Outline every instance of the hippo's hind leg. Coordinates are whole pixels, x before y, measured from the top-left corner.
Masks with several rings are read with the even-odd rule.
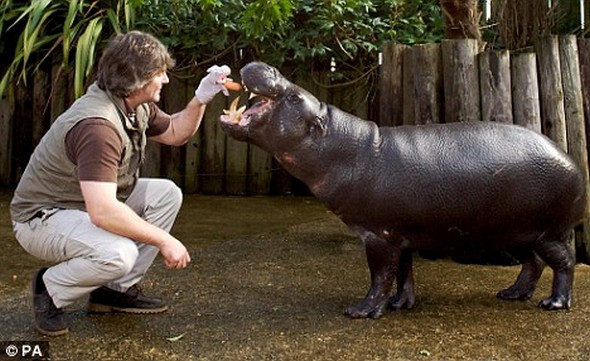
[[[568,240],[571,233],[569,231],[562,234],[558,241],[546,240],[535,247],[535,251],[547,264],[552,269],[553,273],[552,293],[550,297],[541,301],[538,306],[544,309],[550,310],[567,309],[571,306],[571,293],[574,275],[575,259],[573,252],[569,244]]]
[[[518,251],[512,254],[522,263],[522,267],[517,279],[513,285],[497,293],[497,297],[504,300],[527,300],[531,298],[536,288],[537,283],[546,265],[545,263],[536,253],[529,249],[522,251]]]
[[[350,307],[344,313],[352,318],[378,318],[382,315],[386,308],[390,299],[391,290],[397,269],[400,256],[400,250],[387,240],[372,233],[364,231],[359,233],[365,245],[366,255],[371,277],[371,286],[364,300],[358,305]]]
[[[406,309],[411,309],[415,303],[414,283],[413,274],[413,258],[412,251],[402,251],[399,263],[396,280],[397,282],[397,293],[390,299],[389,307],[395,310]]]

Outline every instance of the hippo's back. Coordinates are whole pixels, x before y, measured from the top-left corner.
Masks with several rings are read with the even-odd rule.
[[[377,158],[370,167],[376,170],[365,172],[375,179],[364,179],[376,186],[362,195],[362,204],[374,204],[366,210],[372,215],[364,219],[352,217],[350,224],[372,223],[377,227],[381,224],[387,224],[403,233],[439,234],[453,229],[462,234],[480,238],[497,237],[500,232],[508,238],[517,235],[533,238],[548,230],[558,233],[580,220],[583,215],[585,202],[583,177],[571,158],[546,137],[523,127],[489,122],[474,122],[437,125],[407,126],[379,129],[381,140]]]

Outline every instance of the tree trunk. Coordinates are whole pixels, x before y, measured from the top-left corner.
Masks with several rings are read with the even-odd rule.
[[[465,39],[463,38],[475,39],[481,43],[481,33],[479,28],[480,12],[477,6],[477,0],[440,0],[440,3],[444,17],[445,23],[445,37],[448,39]]]

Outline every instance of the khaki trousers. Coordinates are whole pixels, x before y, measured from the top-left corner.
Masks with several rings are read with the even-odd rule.
[[[95,289],[104,285],[116,291],[123,292],[141,280],[159,252],[156,247],[138,242],[104,230],[94,225],[86,212],[78,210],[62,209],[46,209],[42,217],[34,218],[24,223],[12,222],[17,240],[25,250],[34,256],[56,264],[48,269],[43,278],[49,294],[58,308],[66,307]],[[182,203],[182,192],[171,180],[140,178],[130,196],[125,203],[145,220],[169,232],[172,227]]]

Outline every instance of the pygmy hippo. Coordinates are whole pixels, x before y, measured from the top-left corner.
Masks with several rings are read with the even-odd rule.
[[[388,306],[394,309],[411,308],[415,303],[412,256],[414,250],[446,252],[476,247],[484,249],[509,250],[522,262],[522,269],[514,284],[496,295],[503,299],[530,299],[546,264],[553,270],[552,294],[538,304],[546,310],[570,308],[575,259],[568,243],[572,228],[582,220],[585,208],[585,186],[580,170],[562,150],[546,137],[523,127],[492,122],[464,122],[411,126],[382,127],[321,102],[307,91],[287,80],[276,68],[260,62],[252,62],[241,69],[242,82],[247,89],[262,99],[241,114],[234,111],[220,117],[222,128],[233,138],[251,143],[272,154],[288,172],[305,183],[313,194],[320,200],[361,238],[364,244],[371,277],[371,287],[361,304],[346,309],[346,314],[354,318],[378,318]],[[391,290],[396,279],[398,292],[392,296]]]

